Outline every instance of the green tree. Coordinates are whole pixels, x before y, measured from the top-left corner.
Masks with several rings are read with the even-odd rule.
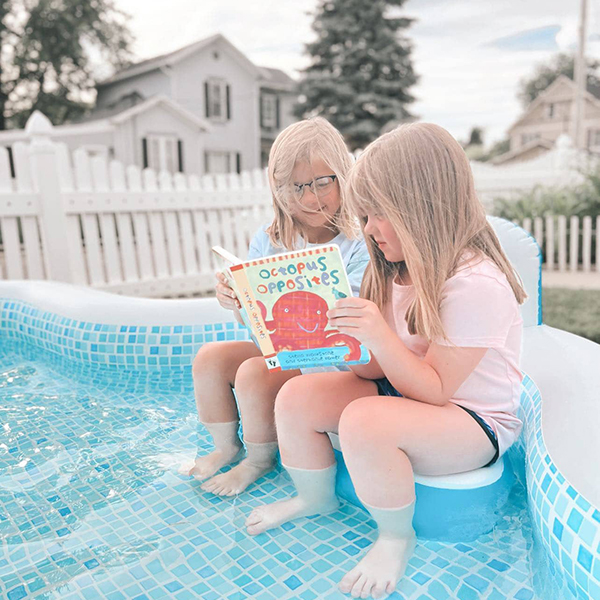
[[[478,127],[472,127],[469,138],[468,146],[477,145],[483,145],[483,132],[482,128]]]
[[[118,69],[127,65],[131,57],[130,50],[132,36],[128,29],[127,16],[115,7],[113,0],[0,0],[0,42],[4,50],[0,57],[0,129],[23,127],[31,113],[37,109],[47,115],[55,125],[77,118],[88,109],[93,101],[97,67],[101,63],[109,64]]]
[[[527,107],[533,100],[561,75],[565,75],[571,79],[574,79],[574,56],[569,54],[561,53],[554,56],[549,63],[542,64],[538,65],[532,77],[524,79],[520,82],[517,97],[522,102],[523,107]],[[588,88],[596,89],[600,90],[600,61],[596,60],[587,60],[587,82]]]
[[[295,108],[295,115],[301,118],[318,115],[323,116],[341,131],[352,150],[363,147],[378,136],[386,126],[413,118],[406,106],[415,100],[407,90],[418,81],[412,66],[410,41],[403,34],[413,19],[393,15],[407,0],[321,0],[317,8],[312,27],[317,37],[316,41],[307,45],[306,50],[311,58],[310,65],[304,70],[299,86],[300,99]]]

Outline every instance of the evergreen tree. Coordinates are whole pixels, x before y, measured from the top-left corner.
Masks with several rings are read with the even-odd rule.
[[[23,127],[31,113],[37,109],[45,113],[55,125],[74,119],[90,108],[95,86],[94,59],[99,59],[119,69],[128,63],[132,38],[126,23],[126,16],[116,8],[113,0],[0,0],[0,45],[9,51],[3,51],[0,57],[0,130],[9,127]]]
[[[341,131],[352,150],[365,146],[393,124],[413,118],[406,106],[415,100],[408,90],[417,80],[411,61],[411,43],[402,35],[413,19],[390,15],[404,4],[406,0],[320,0],[313,23],[313,29],[317,36],[316,40],[305,47],[311,58],[311,63],[304,71],[299,87],[300,99],[295,108],[295,115],[301,118],[318,115],[323,116]]]

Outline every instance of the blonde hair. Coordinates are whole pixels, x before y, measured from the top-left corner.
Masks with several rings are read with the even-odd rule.
[[[352,158],[339,131],[322,117],[315,117],[292,124],[283,130],[276,138],[270,152],[268,166],[268,176],[273,199],[274,219],[267,231],[272,244],[293,251],[299,234],[306,242],[306,235],[302,225],[295,217],[291,208],[296,201],[292,195],[292,172],[298,162],[305,161],[309,163],[320,159],[328,165],[336,176],[340,197],[340,207],[344,205],[344,189],[348,172],[352,164]],[[351,238],[357,237],[358,227],[355,219],[345,219],[341,223],[338,217],[339,211],[332,220],[331,227]]]
[[[415,299],[406,312],[409,333],[421,335],[429,340],[446,339],[439,312],[444,284],[457,270],[465,251],[470,251],[482,260],[489,257],[505,275],[519,304],[525,300],[526,294],[486,217],[485,211],[476,194],[469,162],[462,148],[444,128],[428,123],[412,123],[402,125],[371,143],[358,159],[348,178],[342,218],[353,219],[359,214],[364,230],[366,211],[383,214],[389,221],[402,245],[405,261],[400,263],[390,263],[370,236],[365,236],[371,258],[362,283],[361,295],[373,301],[382,309],[387,301],[391,279],[407,270],[416,291]]]

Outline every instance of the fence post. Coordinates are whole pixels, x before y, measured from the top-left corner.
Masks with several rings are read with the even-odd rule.
[[[600,216],[596,216],[596,252],[595,257],[596,269],[600,274]]]
[[[579,217],[575,216],[571,216],[570,221],[570,246],[569,253],[570,265],[570,269],[572,272],[576,272],[578,268],[579,256]]]
[[[559,271],[563,272],[566,271],[566,267],[567,261],[566,257],[567,253],[566,249],[567,233],[566,216],[560,214],[558,217],[558,265]]]
[[[554,250],[555,246],[554,241],[554,215],[547,215],[545,219],[546,219],[546,254],[545,258],[546,260],[546,270],[551,271],[554,269]]]
[[[582,263],[584,272],[589,272],[591,269],[591,259],[592,237],[592,216],[583,216],[583,228],[582,251]]]
[[[58,164],[56,152],[56,145],[50,140],[49,136],[52,130],[52,125],[48,118],[39,111],[35,111],[28,120],[25,129],[31,139],[29,151],[31,162],[31,173],[35,188],[40,198],[40,222],[48,279],[66,282],[73,282],[68,242],[67,219],[60,187]]]

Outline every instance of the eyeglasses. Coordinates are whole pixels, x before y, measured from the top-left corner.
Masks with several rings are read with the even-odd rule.
[[[328,175],[319,177],[310,182],[302,184],[292,184],[292,192],[296,200],[302,199],[306,187],[308,187],[314,195],[318,197],[326,195],[332,188],[337,178],[337,175]]]

